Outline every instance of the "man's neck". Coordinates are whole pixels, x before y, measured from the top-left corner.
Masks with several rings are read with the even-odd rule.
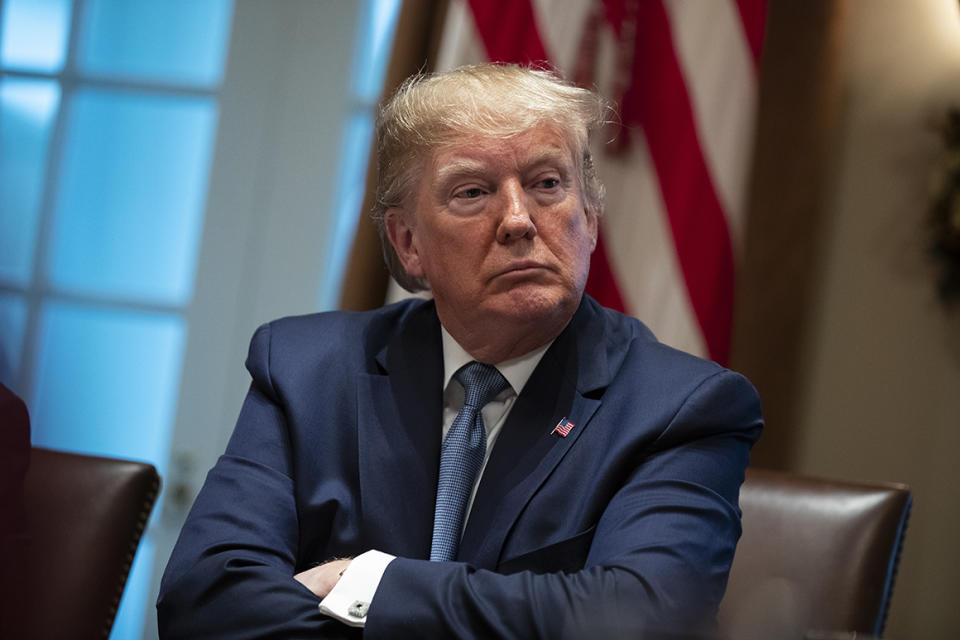
[[[514,392],[519,395],[526,383],[552,342],[550,342],[516,358],[494,363],[499,371],[507,380]],[[441,326],[444,370],[443,388],[446,389],[455,372],[460,368],[474,359],[451,335],[446,329]]]
[[[446,318],[438,309],[441,325],[449,334],[473,359],[486,364],[496,364],[523,356],[553,342],[566,327],[572,316],[550,328],[548,323],[536,323],[529,327],[514,325],[498,330],[489,326],[467,327],[457,323],[454,318]]]

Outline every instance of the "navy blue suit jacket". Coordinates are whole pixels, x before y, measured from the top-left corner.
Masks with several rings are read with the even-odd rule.
[[[432,302],[408,301],[367,313],[332,313],[283,319],[261,327],[253,338],[247,364],[253,380],[234,433],[196,501],[165,572],[158,604],[162,638],[356,637],[360,633],[318,612],[318,599],[291,576],[331,557],[354,555],[373,548],[399,556],[387,568],[371,606],[363,635],[372,638],[581,637],[587,629],[603,638],[645,626],[711,618],[721,598],[740,529],[737,499],[750,449],[762,426],[757,394],[742,376],[658,343],[641,322],[603,308],[586,296],[574,318],[546,353],[512,409],[485,469],[455,562],[430,563],[429,556],[440,450],[443,370],[439,322]],[[565,438],[550,432],[564,416],[576,425]]]

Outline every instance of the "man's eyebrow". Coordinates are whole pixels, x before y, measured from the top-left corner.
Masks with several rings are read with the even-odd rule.
[[[436,183],[442,183],[454,177],[473,176],[481,176],[487,173],[486,167],[483,162],[465,158],[461,158],[445,163],[437,169],[436,176]]]
[[[558,168],[563,169],[570,167],[573,163],[569,153],[565,149],[558,147],[550,147],[524,160],[523,167],[527,170],[538,167],[542,165],[557,165]]]
[[[490,170],[486,163],[482,161],[464,157],[451,159],[437,168],[435,183],[442,186],[449,180],[464,177],[476,177],[481,178],[487,176]],[[562,170],[569,168],[573,163],[567,150],[561,147],[554,147],[550,146],[523,160],[521,170],[526,171],[537,168],[543,165],[555,165]]]

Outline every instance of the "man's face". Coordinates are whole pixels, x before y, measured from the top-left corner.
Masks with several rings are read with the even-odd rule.
[[[427,277],[441,321],[456,336],[457,330],[474,332],[491,329],[487,323],[517,323],[551,332],[559,320],[563,322],[544,342],[553,338],[574,313],[580,301],[597,235],[597,216],[584,208],[576,167],[564,138],[542,125],[506,140],[475,135],[434,151],[423,169],[414,204],[387,212],[388,231],[397,253],[410,275]]]

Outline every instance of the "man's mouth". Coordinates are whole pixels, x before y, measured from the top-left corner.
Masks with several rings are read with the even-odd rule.
[[[532,260],[526,260],[511,264],[507,267],[498,272],[498,276],[514,274],[520,275],[525,272],[536,270],[547,269],[546,265],[540,263]]]

